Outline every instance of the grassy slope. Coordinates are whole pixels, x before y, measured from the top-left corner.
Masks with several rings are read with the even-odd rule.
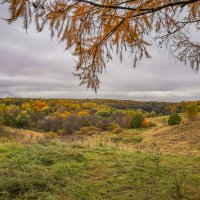
[[[79,145],[59,144],[53,143],[25,145],[17,143],[5,143],[0,145],[1,158],[0,173],[0,199],[61,199],[65,200],[76,199],[91,199],[89,200],[104,199],[180,199],[180,197],[192,199],[200,199],[200,157],[196,157],[168,155],[159,155],[147,153],[142,153],[121,151],[116,149],[103,146],[95,147],[90,147]],[[183,183],[178,191],[179,183],[183,178]],[[160,160],[158,166],[156,160]]]
[[[104,133],[100,136],[91,138],[82,143],[78,142],[74,143],[68,142],[47,141],[37,140],[41,137],[41,133],[36,132],[13,129],[7,131],[12,133],[12,138],[3,140],[0,144],[0,199],[4,200],[13,199],[19,200],[23,199],[54,200],[99,200],[103,199],[122,200],[164,199],[168,200],[177,199],[192,199],[196,200],[200,199],[200,152],[199,147],[200,121],[190,124],[187,123],[182,125],[170,128],[166,127],[155,128],[147,130],[124,130],[122,134],[115,135],[111,133]],[[121,137],[122,141],[107,142]],[[142,137],[142,142],[137,138]],[[39,141],[43,143],[36,143]]]
[[[116,135],[116,134],[109,133],[102,137],[109,139],[119,146],[124,147],[124,149],[128,149],[135,150],[165,153],[179,154],[190,155],[200,155],[200,120],[190,123],[192,122],[185,122],[180,125],[171,127],[167,126],[159,126],[155,128],[148,129],[132,130],[125,130],[121,133]],[[162,118],[157,118],[153,119],[159,124]]]
[[[141,145],[138,145],[140,149],[151,149],[155,151],[183,154],[194,155],[192,154],[200,155],[200,121],[195,121],[197,122],[189,123],[185,123],[177,126],[171,127],[165,127],[155,130],[150,134],[145,134],[144,139],[140,144]]]

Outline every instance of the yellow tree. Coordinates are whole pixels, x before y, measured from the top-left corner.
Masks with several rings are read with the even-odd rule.
[[[106,67],[106,65],[112,58],[114,49],[121,59],[125,50],[129,51],[133,56],[133,62],[135,67],[138,60],[140,60],[144,57],[149,58],[151,57],[146,47],[151,44],[147,36],[151,34],[155,35],[155,42],[160,46],[164,45],[168,47],[173,56],[186,64],[189,62],[193,70],[199,70],[200,54],[200,47],[199,43],[192,41],[189,36],[189,28],[192,27],[199,30],[200,20],[200,0],[53,0],[3,0],[9,7],[10,18],[6,20],[11,23],[22,17],[24,20],[24,28],[27,30],[34,17],[37,31],[42,31],[45,26],[49,26],[51,32],[51,36],[57,36],[60,41],[66,43],[66,49],[72,50],[73,55],[77,56],[78,60],[75,73],[80,79],[81,84],[85,84],[96,91],[100,85],[99,76]]]

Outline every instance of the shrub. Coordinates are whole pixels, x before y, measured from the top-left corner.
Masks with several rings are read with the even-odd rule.
[[[142,127],[147,128],[149,126],[149,122],[145,119],[144,120],[142,123]]]
[[[133,117],[131,121],[130,128],[141,128],[142,127],[142,123],[144,120],[144,118],[142,114],[138,112],[139,113],[134,113]]]
[[[172,126],[180,124],[181,120],[182,120],[180,116],[178,114],[178,112],[177,114],[174,110],[173,113],[172,111],[169,117],[168,124],[168,125]]]

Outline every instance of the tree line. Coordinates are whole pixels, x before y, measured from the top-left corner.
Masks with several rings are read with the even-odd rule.
[[[195,117],[195,112],[198,112],[200,102],[194,103],[197,107],[197,111],[193,111],[196,109],[195,105],[187,102],[176,103],[148,102],[128,101],[124,100],[96,99],[50,99],[8,98],[0,99],[0,121],[2,125],[50,132],[55,132],[61,135],[73,134],[74,132],[82,130],[84,132],[85,128],[90,127],[92,131],[99,130],[113,130],[118,131],[122,128],[133,128],[148,127],[154,125],[147,119],[158,116],[167,115],[174,112],[178,113],[183,112],[186,107],[190,118]],[[172,125],[176,125],[174,123],[172,119]]]

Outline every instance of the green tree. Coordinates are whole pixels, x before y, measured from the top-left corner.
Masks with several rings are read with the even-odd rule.
[[[153,118],[157,116],[157,113],[154,111],[150,112],[147,112],[145,115],[146,118]]]
[[[168,125],[172,126],[180,124],[182,120],[180,116],[179,116],[177,112],[173,111],[172,111],[169,117],[168,121]]]
[[[130,128],[141,128],[142,127],[142,123],[144,120],[144,116],[142,115],[143,114],[138,112],[134,114],[132,120],[131,121]]]
[[[187,105],[186,105],[185,109],[185,113],[188,119],[193,121],[194,120],[198,118],[198,107],[197,103],[191,103]]]
[[[17,116],[16,121],[16,126],[19,128],[25,128],[29,126],[30,117],[27,113],[27,111],[23,111]]]
[[[108,110],[100,110],[96,112],[96,115],[103,117],[110,117],[111,116],[111,112]]]

